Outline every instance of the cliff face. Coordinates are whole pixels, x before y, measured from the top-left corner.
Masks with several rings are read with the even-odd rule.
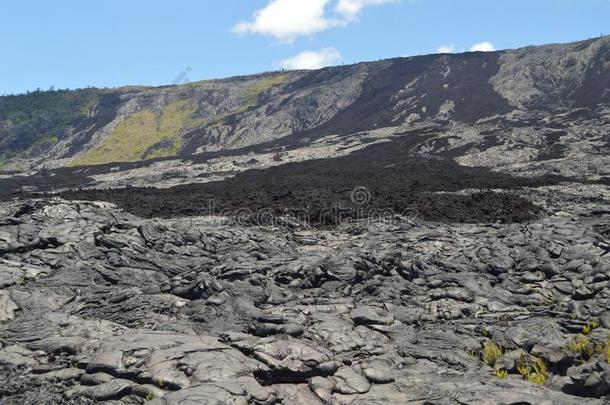
[[[260,145],[281,139],[307,144],[318,138],[331,135],[348,135],[387,128],[402,128],[423,123],[462,123],[471,125],[482,119],[510,114],[559,113],[582,107],[592,107],[610,102],[610,37],[564,45],[553,45],[490,53],[471,53],[455,55],[435,55],[395,59],[308,71],[281,72],[155,88],[88,89],[71,91],[37,92],[25,95],[0,97],[0,156],[4,170],[25,170],[140,161],[162,157],[187,156],[204,152],[232,150]]]

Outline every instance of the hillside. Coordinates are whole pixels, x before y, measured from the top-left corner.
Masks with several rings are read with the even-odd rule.
[[[388,128],[401,128],[433,123],[445,126],[453,123],[471,125],[491,118],[508,120],[526,114],[529,120],[543,114],[550,115],[564,113],[580,108],[592,109],[610,102],[610,36],[598,39],[563,45],[552,45],[497,52],[436,55],[395,59],[308,71],[281,72],[155,88],[86,89],[71,91],[36,92],[24,95],[0,97],[0,159],[5,170],[21,171],[139,161],[255,147],[279,140],[309,144],[317,138],[333,135],[345,136]]]

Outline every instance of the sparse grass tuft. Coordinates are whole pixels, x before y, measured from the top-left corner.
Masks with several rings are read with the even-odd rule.
[[[568,343],[565,347],[566,350],[575,354],[586,360],[587,360],[593,356],[594,350],[589,337],[579,333],[575,339]]]
[[[498,359],[502,357],[503,351],[500,346],[490,342],[487,342],[484,346],[482,354],[482,358],[485,363],[492,367],[493,367]]]
[[[502,379],[504,379],[508,377],[508,371],[504,369],[500,368],[494,370],[494,374],[497,378]]]
[[[594,320],[587,323],[587,324],[583,326],[582,330],[582,334],[584,335],[588,335],[592,333],[593,331],[599,327],[599,325],[598,321]]]
[[[529,365],[522,356],[517,366],[517,371],[528,381],[533,384],[539,385],[543,385],[547,380],[549,376],[548,366],[544,360],[540,358],[534,357],[532,362]]]

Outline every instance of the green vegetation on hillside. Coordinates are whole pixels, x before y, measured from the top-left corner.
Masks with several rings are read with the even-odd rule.
[[[277,74],[257,81],[249,87],[246,90],[243,96],[244,105],[242,108],[248,109],[257,105],[259,101],[259,97],[264,93],[276,85],[282,84],[288,81],[289,75],[285,73]]]
[[[197,106],[182,100],[168,104],[159,115],[150,110],[143,110],[124,119],[115,129],[111,136],[107,138],[100,144],[83,153],[70,162],[69,166],[77,166],[101,164],[116,162],[130,162],[150,158],[170,156],[175,156],[182,147],[182,140],[181,135],[183,131],[195,126],[199,122],[192,118]]]
[[[154,94],[159,91],[177,96],[180,100],[168,105],[159,113],[149,107],[127,117],[116,127],[111,135],[96,146],[84,150],[68,164],[74,166],[135,161],[177,155],[183,146],[183,134],[187,131],[203,125],[203,119],[195,118],[197,92],[184,92],[208,83],[204,81],[169,88],[126,87],[117,89],[95,89],[38,91],[21,95],[0,97],[0,162],[18,158],[28,158],[39,157],[58,143],[75,135],[76,128],[90,118],[96,106],[102,105],[102,112],[107,114],[102,98],[106,95],[131,93]],[[240,79],[235,82],[241,84],[241,100],[234,110],[221,113],[213,118],[211,126],[223,125],[229,117],[240,114],[260,105],[262,96],[275,86],[289,82],[290,73],[272,73],[256,78]]]
[[[37,155],[70,134],[73,129],[74,122],[86,118],[102,96],[106,93],[106,90],[96,89],[83,89],[72,91],[65,90],[51,91],[37,91],[26,94],[0,97],[0,160],[16,157],[28,157]]]
[[[215,117],[211,127],[224,125],[226,117],[239,114],[257,106],[259,103],[261,95],[270,89],[274,86],[285,83],[290,79],[290,75],[286,73],[280,73],[259,80],[250,85],[245,91],[242,97],[242,104],[238,109],[224,114],[220,114]]]

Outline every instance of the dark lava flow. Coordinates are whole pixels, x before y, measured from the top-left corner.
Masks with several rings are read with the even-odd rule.
[[[408,157],[409,141],[397,140],[392,142],[374,145],[344,157],[287,164],[262,170],[249,170],[227,180],[211,183],[182,185],[167,189],[137,188],[102,190],[77,190],[59,193],[60,197],[71,200],[96,200],[112,202],[127,211],[146,218],[160,217],[165,218],[212,214],[237,216],[242,220],[267,224],[282,216],[292,216],[303,222],[316,226],[331,226],[349,219],[384,217],[395,214],[416,215],[419,219],[446,222],[523,222],[541,215],[541,210],[529,201],[510,192],[521,187],[534,187],[557,183],[564,179],[554,176],[535,178],[517,178],[480,168],[463,167],[448,159],[421,159]],[[0,195],[4,198],[33,196],[26,193]],[[482,191],[460,194],[454,193],[466,189],[476,189]],[[507,192],[492,192],[493,189],[509,190]]]

